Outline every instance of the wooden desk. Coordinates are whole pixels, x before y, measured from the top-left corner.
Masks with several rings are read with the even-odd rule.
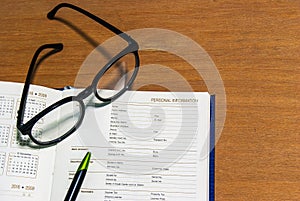
[[[216,200],[300,200],[299,112],[300,18],[300,4],[298,0],[275,1],[262,0],[253,2],[244,0],[236,2],[221,0],[189,0],[184,2],[176,1],[124,1],[118,0],[102,1],[94,0],[86,1],[70,1],[88,10],[125,31],[144,28],[160,28],[172,30],[185,35],[200,44],[208,53],[215,63],[224,82],[227,98],[227,115],[224,129],[216,147]],[[40,71],[43,84],[52,87],[58,87],[73,84],[77,72],[86,56],[95,48],[68,26],[58,21],[49,21],[46,17],[47,12],[60,2],[56,0],[48,1],[14,1],[2,0],[0,8],[0,55],[1,69],[0,80],[23,82],[32,56],[37,47],[45,43],[62,42],[66,45],[64,52],[44,63]],[[185,67],[185,63],[165,52],[141,53],[142,64],[157,63],[170,67],[183,76],[195,91],[207,90],[201,78],[194,75],[193,67]],[[69,10],[60,11],[59,16],[75,25],[99,43],[113,35],[84,17]],[[171,76],[158,74],[142,75],[139,79],[155,83],[155,79],[160,79],[180,90],[180,86],[176,86],[176,81]],[[148,90],[165,90],[156,84],[142,87]]]

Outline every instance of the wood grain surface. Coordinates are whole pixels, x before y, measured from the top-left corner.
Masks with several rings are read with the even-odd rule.
[[[299,90],[300,40],[300,0],[258,0],[254,1],[206,0],[167,1],[131,0],[103,0],[75,1],[69,1],[93,13],[124,31],[148,28],[157,28],[171,30],[184,35],[203,47],[214,62],[224,82],[227,100],[227,115],[222,134],[216,146],[216,201],[279,200],[300,200],[300,187]],[[58,15],[61,20],[48,20],[45,15],[60,1],[54,0],[19,0],[15,1],[1,0],[0,7],[0,57],[1,67],[0,80],[9,81],[24,82],[28,67],[34,51],[41,45],[47,43],[62,42],[65,46],[64,51],[46,60],[40,68],[36,82],[50,87],[60,87],[74,84],[78,71],[87,55],[99,44],[114,35],[80,14],[67,9],[59,11]],[[193,91],[207,91],[204,81],[194,68],[177,56],[165,51],[141,51],[141,66],[155,63],[167,67],[183,77]],[[136,90],[169,90],[186,91],[171,74],[155,70],[148,73],[143,73],[138,76]]]

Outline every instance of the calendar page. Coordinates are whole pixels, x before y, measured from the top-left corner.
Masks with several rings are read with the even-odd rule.
[[[17,112],[20,102],[23,84],[19,83],[0,82],[0,87],[1,91],[0,96],[0,200],[6,200],[15,201],[19,200],[26,201],[31,201],[50,200],[50,195],[52,184],[52,177],[54,169],[54,162],[56,150],[56,147],[44,148],[45,149],[30,148],[29,144],[30,142],[29,138],[21,136],[17,133],[16,124]],[[24,120],[25,122],[48,105],[60,99],[62,92],[44,87],[32,86],[30,89],[25,111]],[[34,132],[42,132],[40,129]]]

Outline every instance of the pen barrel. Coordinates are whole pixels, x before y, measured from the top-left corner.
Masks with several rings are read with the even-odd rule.
[[[75,201],[80,189],[84,179],[85,175],[87,171],[86,169],[76,172],[75,174],[69,189],[64,200],[65,201]]]

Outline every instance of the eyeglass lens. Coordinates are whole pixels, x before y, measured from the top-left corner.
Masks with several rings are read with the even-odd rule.
[[[49,142],[58,138],[70,131],[74,126],[76,126],[82,114],[81,113],[81,106],[78,101],[73,100],[62,105],[49,112],[35,123],[32,129],[32,136],[39,142],[44,143]]]
[[[129,53],[114,63],[103,75],[98,81],[97,86],[97,94],[102,98],[107,99],[112,97],[128,86],[131,79],[135,70],[135,64],[136,66],[135,58],[134,54],[130,53]]]

